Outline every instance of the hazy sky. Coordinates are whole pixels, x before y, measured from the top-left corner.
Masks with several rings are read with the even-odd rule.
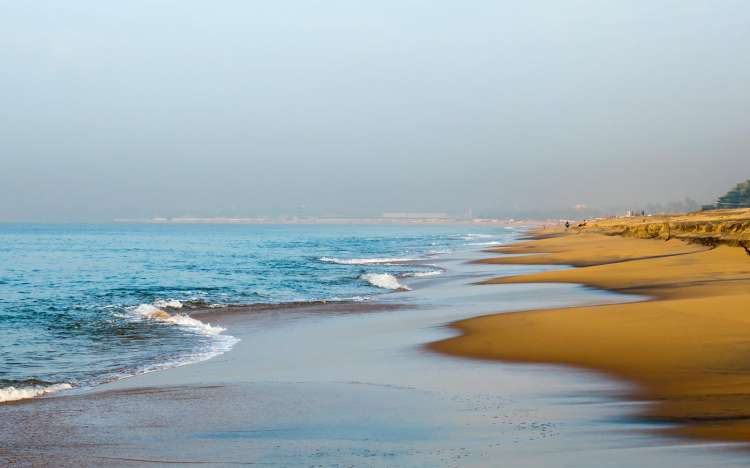
[[[750,4],[746,0],[488,1],[331,0],[323,1],[77,1],[0,0],[0,219],[72,220],[185,215],[303,213],[316,214],[371,214],[383,211],[448,210],[502,213],[507,210],[670,201],[688,196],[707,202],[750,175]]]

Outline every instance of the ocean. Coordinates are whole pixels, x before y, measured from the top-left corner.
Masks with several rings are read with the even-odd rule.
[[[75,387],[88,387],[147,372],[202,361],[229,351],[237,341],[230,331],[210,324],[210,317],[190,318],[190,310],[218,308],[234,305],[329,301],[376,301],[379,295],[406,292],[420,282],[444,273],[429,260],[463,249],[476,249],[508,242],[516,234],[507,228],[462,226],[294,225],[59,224],[0,224],[0,402],[28,398]]]

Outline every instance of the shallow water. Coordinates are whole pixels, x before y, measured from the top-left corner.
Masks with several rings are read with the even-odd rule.
[[[6,447],[10,456],[43,465],[51,460],[72,466],[168,463],[201,463],[211,465],[257,464],[279,466],[522,466],[526,467],[715,466],[744,466],[748,455],[722,444],[690,444],[652,434],[653,427],[634,419],[642,402],[623,402],[626,384],[574,369],[461,359],[428,352],[423,345],[455,333],[444,326],[455,320],[479,314],[533,308],[640,299],[569,285],[471,285],[489,275],[506,275],[559,267],[478,265],[465,263],[478,254],[459,252],[436,261],[446,272],[438,277],[404,279],[413,290],[385,296],[371,304],[325,304],[309,307],[206,311],[242,340],[231,352],[205,362],[104,385],[94,390],[66,392],[64,396],[1,408],[0,428],[24,425],[26,434],[7,432]]]
[[[0,401],[33,396],[73,386],[90,386],[132,375],[212,358],[231,348],[238,341],[224,330],[181,316],[192,308],[236,304],[326,300],[365,300],[403,287],[404,278],[442,273],[429,262],[437,256],[479,242],[506,242],[514,233],[502,228],[447,227],[349,226],[155,225],[38,225],[0,224],[0,373]],[[167,309],[173,316],[163,320],[153,313],[157,309]]]

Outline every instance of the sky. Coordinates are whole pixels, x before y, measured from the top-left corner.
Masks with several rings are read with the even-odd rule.
[[[129,0],[125,2],[0,0],[0,220],[75,221],[159,216],[372,215],[387,211],[433,211],[495,215],[570,209],[573,205],[625,206],[690,198],[708,203],[750,174],[750,3],[743,0],[518,1],[314,0],[235,1]]]

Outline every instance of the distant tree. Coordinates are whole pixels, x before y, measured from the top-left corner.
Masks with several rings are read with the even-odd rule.
[[[750,207],[750,179],[738,184],[726,194],[718,199],[718,207],[721,208]]]

